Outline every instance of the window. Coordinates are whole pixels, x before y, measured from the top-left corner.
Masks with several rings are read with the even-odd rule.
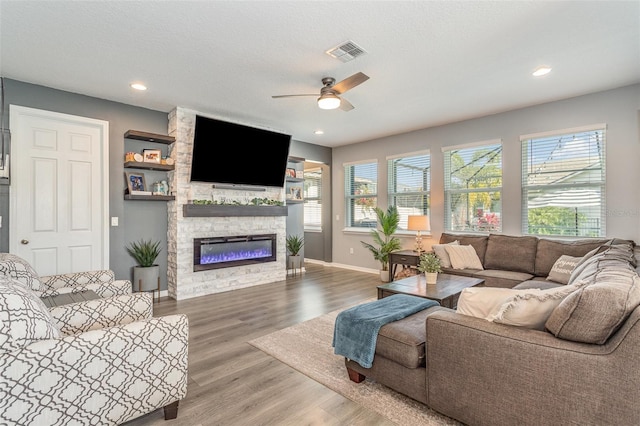
[[[501,201],[502,179],[502,145],[500,141],[488,141],[464,146],[443,148],[444,159],[445,189],[445,230],[450,231],[501,231]]]
[[[388,158],[388,195],[389,205],[395,205],[400,215],[399,229],[407,230],[407,221],[409,215],[429,215],[430,173],[430,156],[429,151],[419,153],[405,154],[400,157],[392,158]]]
[[[588,128],[567,130],[550,133],[522,136],[522,170],[523,234],[546,235],[592,237],[605,236],[605,125],[598,125]]]
[[[322,231],[322,170],[319,166],[318,168],[304,170],[304,227],[305,231]]]
[[[345,165],[346,223],[347,227],[366,228],[375,228],[377,224],[377,218],[375,212],[375,208],[377,205],[377,162],[371,160],[368,162],[349,164]]]

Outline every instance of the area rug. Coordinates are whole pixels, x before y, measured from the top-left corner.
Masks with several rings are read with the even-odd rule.
[[[349,381],[343,357],[334,354],[332,345],[333,329],[336,317],[341,309],[287,328],[252,340],[248,343],[334,391],[400,425],[460,425],[460,423],[439,414],[418,402],[369,379],[359,384]]]

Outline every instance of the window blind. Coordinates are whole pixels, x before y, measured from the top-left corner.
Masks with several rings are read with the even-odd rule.
[[[377,205],[377,162],[372,162],[351,164],[345,165],[345,192],[346,196],[345,205],[347,210],[345,215],[347,227],[354,227],[375,228],[377,224],[377,218],[374,210]]]
[[[522,153],[522,213],[523,234],[591,237],[606,236],[605,180],[605,147],[606,137],[605,124],[586,129],[558,131],[554,134],[529,135],[521,137]]]
[[[322,169],[318,168],[314,169],[305,170],[304,179],[304,229],[310,231],[322,231]]]
[[[407,229],[408,215],[429,215],[430,177],[430,157],[429,150],[425,152],[391,158],[387,159],[388,181],[388,196],[389,204],[397,207],[400,216],[399,229]]]

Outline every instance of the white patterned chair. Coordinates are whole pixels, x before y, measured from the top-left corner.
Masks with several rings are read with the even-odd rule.
[[[0,425],[118,425],[164,406],[165,419],[177,418],[178,402],[186,396],[188,357],[188,320],[186,315],[170,315],[162,317],[152,317],[153,303],[151,294],[141,293],[93,300],[65,305],[48,309],[40,298],[22,283],[5,276],[0,276]]]
[[[68,293],[73,293],[91,290],[103,298],[113,296],[131,294],[132,290],[131,282],[127,280],[115,280],[114,272],[110,270],[98,270],[74,273],[43,276],[39,276],[32,266],[24,259],[16,255],[8,253],[0,253],[0,275],[6,275],[23,283],[41,297],[52,296]]]

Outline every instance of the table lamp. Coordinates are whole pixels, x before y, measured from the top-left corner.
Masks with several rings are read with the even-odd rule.
[[[416,248],[414,249],[419,255],[424,251],[422,247],[422,238],[421,231],[426,231],[430,230],[430,224],[429,217],[425,215],[408,215],[408,224],[407,229],[411,231],[417,231],[416,238]]]

